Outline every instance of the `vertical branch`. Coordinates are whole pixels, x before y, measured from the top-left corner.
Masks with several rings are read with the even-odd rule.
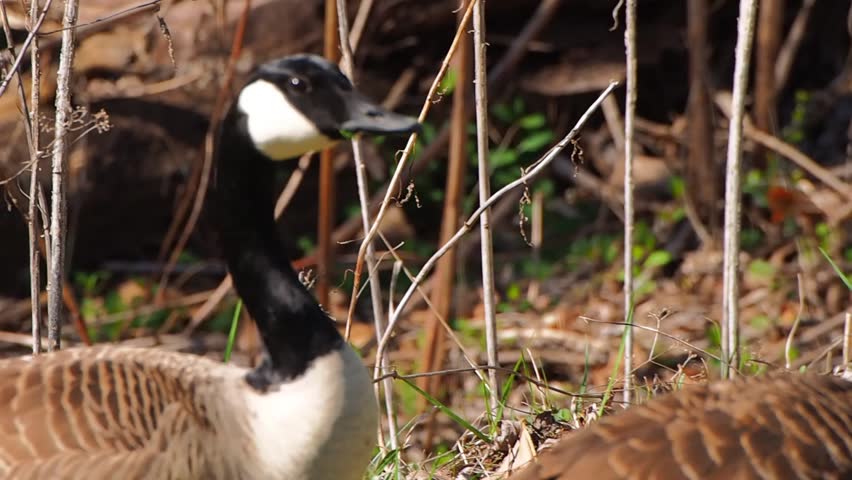
[[[774,79],[776,92],[783,90],[786,85],[793,62],[798,52],[805,34],[812,10],[817,0],[804,0],[801,7],[788,31],[787,35],[779,51],[774,67]]]
[[[330,147],[321,152],[320,156],[319,177],[317,241],[317,279],[316,290],[319,303],[327,307],[329,303],[330,281],[330,274],[334,264],[334,243],[332,238],[335,214],[335,180],[333,161],[333,151]],[[340,58],[340,54],[338,38],[338,23],[337,6],[335,0],[325,0],[324,48],[324,56],[330,61],[336,63]]]
[[[31,301],[32,343],[33,354],[38,355],[41,351],[41,326],[42,320],[40,300],[40,265],[39,242],[38,201],[40,185],[38,179],[38,162],[40,155],[40,78],[41,74],[40,63],[39,40],[35,35],[31,48],[31,92],[30,111],[31,141],[32,145],[31,158],[32,165],[30,174],[28,220],[30,278]],[[31,0],[30,9],[28,19],[31,32],[33,32],[37,21],[39,0]]]
[[[487,70],[486,62],[485,0],[479,0],[474,6],[472,23],[474,31],[474,87],[476,115],[479,199],[480,205],[484,205],[491,195],[488,135]],[[498,367],[497,336],[495,309],[495,294],[493,264],[493,250],[491,228],[491,210],[487,208],[483,211],[480,221],[483,294],[483,301],[486,331],[486,347],[489,367]],[[492,411],[498,412],[499,388],[496,370],[492,368],[488,372]]]
[[[202,211],[212,171],[215,139],[215,135],[225,111],[227,101],[237,62],[241,52],[251,6],[251,0],[244,0],[242,12],[234,33],[231,48],[222,83],[217,94],[204,140],[204,151],[200,166],[192,175],[185,197],[186,201],[178,209],[161,248],[161,255],[166,252],[171,243],[171,239],[177,232],[178,224],[191,206],[187,220],[173,248],[162,273],[157,291],[157,297],[161,298],[166,290],[166,283],[193,231]]]
[[[703,242],[713,241],[712,234],[718,234],[718,185],[719,173],[714,156],[711,95],[707,71],[709,57],[708,42],[708,0],[689,0],[687,7],[687,31],[689,58],[689,91],[687,115],[688,119],[688,159],[684,168],[687,187],[685,202],[691,202],[691,208],[697,212],[694,229]],[[703,229],[699,222],[706,222],[707,228]]]
[[[38,192],[37,188],[38,150],[38,119],[33,119],[27,106],[27,102],[23,79],[18,67],[11,73],[16,77],[24,124],[27,140],[27,145],[30,156],[30,184],[28,213],[22,215],[27,219],[29,241],[32,332],[32,348],[35,355],[39,354],[41,350],[41,313],[39,297],[40,293],[40,264],[38,236],[37,199]],[[12,58],[17,58],[5,3],[0,2],[0,17],[2,17],[2,27],[7,48]],[[29,25],[35,25],[38,12],[38,1],[33,1],[31,5]],[[36,117],[38,113],[38,90],[32,92]],[[38,88],[38,70],[34,66],[32,80],[34,86]],[[37,37],[31,32],[34,40],[32,52],[37,52]]]
[[[633,247],[634,216],[633,193],[634,181],[633,177],[634,157],[634,128],[637,93],[636,24],[636,0],[628,0],[626,4],[626,21],[625,36],[626,58],[626,97],[625,101],[624,190],[624,283],[623,287],[625,328],[624,337],[624,380],[623,401],[628,405],[631,400],[633,362],[632,361],[633,344],[632,317],[634,298],[633,271]]]
[[[367,247],[365,259],[370,274],[369,282],[374,322],[377,338],[381,338],[385,330],[385,326],[380,277],[376,268],[375,245],[371,242]],[[352,141],[353,155],[356,167],[356,172],[359,202],[361,206],[363,228],[365,232],[370,230],[371,224],[369,209],[369,199],[368,182],[365,165],[363,159],[360,136],[356,136]],[[349,77],[354,86],[355,82],[353,52],[349,40],[350,36],[346,4],[346,0],[336,0],[337,18],[342,59],[343,73]],[[382,381],[387,412],[390,449],[395,450],[399,447],[397,431],[396,417],[393,399],[393,381],[390,377]],[[348,340],[352,318],[347,318],[346,331],[346,337]],[[375,368],[388,367],[388,358],[383,358],[382,363]]]
[[[58,69],[55,105],[56,110],[54,127],[55,137],[53,141],[51,181],[52,185],[50,235],[51,255],[48,266],[47,290],[48,294],[48,351],[58,350],[60,346],[60,328],[62,321],[62,311],[63,303],[62,294],[64,274],[65,244],[67,217],[66,181],[67,173],[67,149],[66,134],[72,113],[70,86],[75,49],[75,29],[78,12],[78,0],[65,0],[59,71]]]
[[[389,206],[392,202],[391,198],[400,181],[403,172],[407,170],[407,165],[417,141],[418,134],[413,132],[405,146],[392,176],[388,182],[375,219],[369,231],[365,233],[358,252],[353,279],[353,294],[350,299],[348,314],[349,319],[353,316],[357,299],[355,292],[359,291],[364,258],[367,246],[373,240]],[[418,122],[423,123],[434,101],[441,82],[449,66],[449,62],[459,44],[460,40],[464,33],[462,27],[472,13],[473,3],[479,0],[473,0],[465,11],[465,16],[456,33],[445,57],[430,87],[418,118]],[[382,338],[388,338],[387,334]]]
[[[755,99],[754,110],[754,118],[756,126],[762,131],[773,132],[774,128],[776,99],[775,66],[782,39],[782,30],[784,15],[784,2],[763,0],[760,4],[758,15],[757,35],[755,49],[755,74],[754,95]],[[762,147],[758,147],[755,153],[755,160],[765,166],[765,155]]]
[[[466,146],[467,138],[467,124],[470,110],[468,99],[470,95],[472,69],[471,54],[471,36],[466,34],[459,39],[459,46],[453,60],[456,73],[455,89],[453,93],[445,196],[439,240],[440,245],[446,244],[458,228],[460,223],[467,156]],[[457,250],[453,247],[437,264],[431,297],[436,313],[430,316],[426,326],[426,340],[422,355],[421,367],[425,373],[442,368],[446,356],[445,335],[440,319],[451,319],[453,291],[456,269]],[[436,376],[428,376],[418,379],[418,386],[432,396],[436,396],[440,377]],[[427,423],[424,444],[426,450],[430,450],[435,416],[431,415]],[[426,409],[428,400],[424,397],[420,397],[419,411]],[[460,10],[457,14],[458,22],[465,21],[464,10]],[[459,23],[458,28],[468,28]]]
[[[846,374],[852,373],[852,313],[846,311],[845,316],[842,352],[843,370]]]
[[[727,153],[724,228],[723,268],[722,365],[722,378],[735,376],[738,358],[738,285],[741,178],[740,173],[741,167],[744,106],[748,83],[749,62],[753,38],[757,4],[757,0],[740,0],[740,6],[736,49],[733,91]]]

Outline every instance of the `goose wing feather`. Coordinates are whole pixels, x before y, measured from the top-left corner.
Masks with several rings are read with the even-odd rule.
[[[531,465],[511,477],[515,480],[562,480],[587,478],[596,480],[639,479],[773,479],[850,478],[852,474],[852,383],[836,377],[787,374],[693,386],[638,407],[607,417],[579,432],[570,433]]]
[[[202,464],[222,456],[200,455],[200,450],[215,447],[215,441],[202,445],[196,439],[215,436],[213,416],[222,415],[228,410],[221,395],[210,395],[205,392],[222,391],[221,383],[239,375],[238,369],[191,356],[154,350],[116,347],[97,347],[86,349],[73,349],[36,357],[21,357],[0,361],[0,450],[0,477],[32,479],[45,478],[144,478],[205,478],[204,471],[231,472],[230,466]]]

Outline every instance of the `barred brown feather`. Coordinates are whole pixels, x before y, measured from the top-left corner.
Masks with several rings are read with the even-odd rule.
[[[811,375],[777,374],[695,386],[685,386],[683,390],[605,418],[580,431],[568,434],[552,448],[542,453],[534,463],[513,476],[512,480],[627,479],[706,479],[852,479],[852,382],[835,377]]]
[[[115,347],[96,347],[91,349],[68,350],[33,358],[25,357],[0,360],[0,477],[20,479],[57,478],[238,478],[242,475],[237,464],[228,460],[239,456],[247,465],[254,452],[246,451],[249,442],[238,444],[227,440],[246,428],[241,421],[239,409],[229,406],[228,392],[238,393],[244,371],[201,358],[156,350]],[[230,428],[225,436],[216,426]]]

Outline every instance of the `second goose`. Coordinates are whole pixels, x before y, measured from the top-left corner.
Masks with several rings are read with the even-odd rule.
[[[22,479],[138,479],[361,479],[376,442],[376,405],[369,376],[358,355],[344,342],[333,323],[299,281],[274,227],[273,217],[274,193],[272,161],[285,160],[325,147],[342,138],[342,133],[409,134],[419,127],[414,119],[388,112],[360,95],[336,67],[317,56],[297,55],[260,65],[242,89],[223,121],[218,138],[212,197],[227,262],[237,291],[259,327],[264,349],[262,363],[251,371],[194,356],[153,350],[103,346],[0,361],[0,477]]]

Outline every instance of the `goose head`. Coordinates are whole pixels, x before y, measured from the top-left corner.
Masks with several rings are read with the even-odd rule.
[[[284,160],[297,157],[304,153],[325,148],[344,138],[347,134],[364,133],[380,135],[412,133],[420,129],[416,119],[391,112],[376,104],[354,89],[350,82],[335,65],[316,55],[301,54],[272,61],[259,66],[241,91],[236,102],[237,122],[257,150],[271,160]]]

